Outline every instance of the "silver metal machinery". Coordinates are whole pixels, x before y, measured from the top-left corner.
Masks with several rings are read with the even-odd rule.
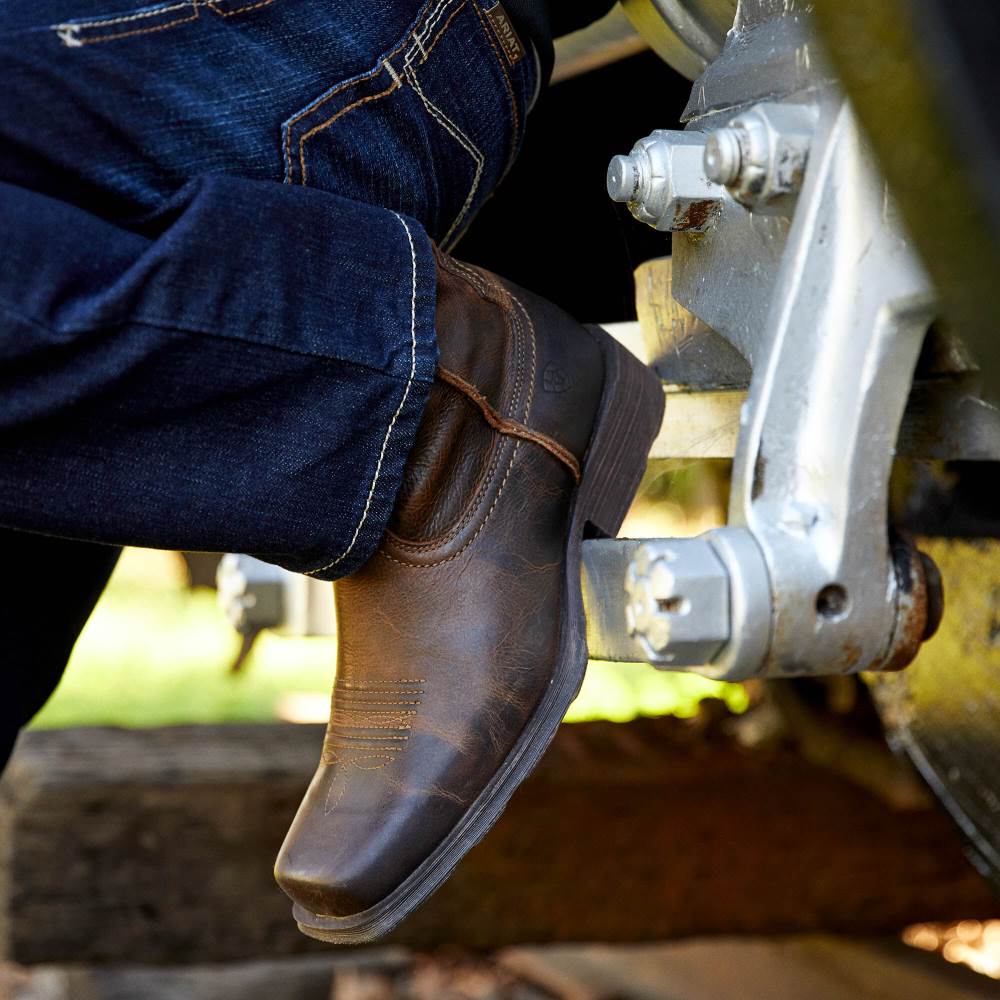
[[[717,678],[782,677],[897,669],[910,661],[937,621],[940,598],[934,565],[888,531],[889,475],[923,337],[936,314],[934,293],[848,103],[819,49],[809,14],[793,2],[757,0],[741,3],[721,51],[697,78],[683,116],[685,131],[655,131],[608,167],[608,191],[642,222],[673,233],[673,290],[677,302],[745,359],[752,372],[748,394],[740,407],[728,525],[694,540],[663,539],[630,546],[604,541],[588,545],[585,562],[588,604],[592,655],[621,660],[643,659],[667,669],[692,668]],[[650,3],[676,26],[681,6],[694,15],[701,5]]]
[[[666,341],[647,343],[649,359],[667,382],[666,418],[653,456],[732,455],[734,464],[727,525],[694,539],[594,540],[584,545],[584,587],[590,655],[733,680],[896,670],[910,662],[941,616],[940,583],[932,562],[888,529],[889,476],[894,456],[1000,459],[1000,416],[962,380],[975,366],[956,346],[953,380],[913,385],[914,371],[927,329],[938,314],[933,287],[906,233],[856,116],[820,49],[807,3],[781,0],[624,0],[624,11],[651,45],[676,68],[695,79],[680,131],[654,131],[608,166],[608,192],[641,222],[673,235],[672,302],[679,318]],[[332,621],[305,623],[295,584],[230,561],[222,570],[224,600],[237,627],[250,631],[299,619],[298,631],[331,631]],[[705,421],[715,421],[716,433],[704,434]]]
[[[334,635],[336,630],[332,589],[328,583],[294,573],[247,555],[228,553],[221,559],[217,572],[217,592],[219,604],[235,629],[245,636],[255,636],[264,629],[275,629],[287,634],[305,636]]]
[[[994,67],[968,53],[995,50],[996,15],[989,4],[948,0],[741,0],[720,53],[701,69],[683,117],[685,132],[654,132],[608,168],[608,190],[643,222],[673,233],[673,261],[655,307],[661,318],[646,333],[648,358],[667,383],[667,414],[655,455],[735,455],[728,526],[699,539],[587,543],[588,638],[593,656],[642,657],[669,669],[704,661],[697,669],[717,677],[816,675],[864,670],[891,746],[904,750],[960,827],[977,868],[1000,887],[1000,711],[998,699],[995,479],[970,464],[1000,462],[1000,370],[996,284],[1000,272]],[[934,563],[888,533],[888,478],[893,457],[966,461],[937,475],[972,476],[983,515],[961,526],[930,528],[931,536],[957,530],[972,537],[923,539],[945,570],[954,602],[942,642],[902,673],[942,614],[942,593]],[[635,0],[633,20],[674,67],[683,70],[708,52],[684,26],[708,27],[704,2]],[[845,82],[843,90],[817,42],[817,25]],[[862,135],[844,91],[852,95],[879,160]],[[702,143],[701,163],[690,154],[694,142]],[[912,381],[922,344],[921,378]]]

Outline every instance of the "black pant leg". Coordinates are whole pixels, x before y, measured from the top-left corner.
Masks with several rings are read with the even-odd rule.
[[[0,607],[0,643],[4,663],[2,678],[7,691],[0,701],[0,769],[4,768],[19,730],[41,709],[59,682],[73,646],[105,586],[121,552],[118,547],[66,540],[0,528],[0,558],[5,566]]]

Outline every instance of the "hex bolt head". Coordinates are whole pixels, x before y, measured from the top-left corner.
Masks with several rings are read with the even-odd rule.
[[[704,165],[707,178],[720,185],[729,185],[739,177],[742,159],[738,130],[731,128],[721,128],[709,134],[706,142],[704,156]]]
[[[710,664],[730,639],[730,582],[728,572],[706,538],[650,540],[638,548],[630,564],[625,583],[628,599],[625,614],[628,631],[639,640],[651,663],[669,668]]]
[[[622,155],[616,155],[610,162],[607,173],[607,190],[610,198],[614,201],[620,203],[626,203],[635,200],[639,190],[640,182],[640,172],[637,164],[630,156]]]
[[[615,201],[626,202],[635,218],[661,231],[682,232],[705,232],[713,226],[721,210],[723,188],[705,177],[704,162],[705,135],[697,132],[657,130],[638,142],[627,156],[620,155],[613,158],[608,168],[607,183],[609,196]]]

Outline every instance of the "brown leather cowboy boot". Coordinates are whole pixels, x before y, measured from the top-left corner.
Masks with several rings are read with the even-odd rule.
[[[582,681],[587,659],[580,577],[580,542],[588,532],[614,536],[625,516],[662,417],[663,397],[658,378],[601,330],[581,326],[556,307],[495,277],[439,254],[437,324],[440,365],[389,530],[369,564],[335,586],[339,639],[336,681],[322,760],[276,861],[276,879],[295,904],[294,915],[305,934],[339,943],[364,942],[387,932],[429,895],[496,820],[516,788],[540,759]]]

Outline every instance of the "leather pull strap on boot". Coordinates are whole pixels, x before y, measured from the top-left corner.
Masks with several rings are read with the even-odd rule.
[[[279,855],[275,873],[304,932],[332,942],[361,942],[383,935],[432,892],[495,821],[512,794],[544,752],[582,681],[587,656],[580,582],[580,544],[586,531],[615,535],[636,489],[662,415],[663,397],[658,378],[598,328],[582,327],[551,303],[439,253],[437,327],[440,355],[438,375],[410,458],[390,528],[371,562],[335,587],[339,636],[337,673],[322,760]]]

